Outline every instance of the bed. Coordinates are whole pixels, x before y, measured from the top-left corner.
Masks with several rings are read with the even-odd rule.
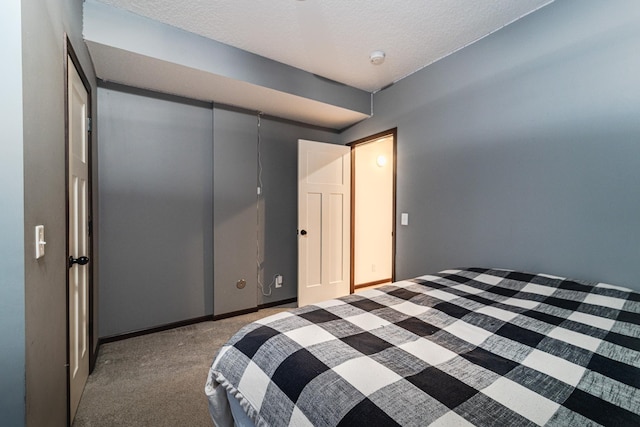
[[[469,426],[534,426],[640,425],[640,293],[618,286],[498,269],[471,268],[448,270],[273,315],[245,326],[222,347],[212,363],[204,390],[215,425],[296,426]]]

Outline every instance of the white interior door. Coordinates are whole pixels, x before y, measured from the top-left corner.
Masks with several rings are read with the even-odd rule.
[[[299,273],[298,282],[298,305],[302,306],[349,294],[350,288],[350,180],[351,170],[350,147],[304,140],[299,140],[298,178],[298,242]]]
[[[89,373],[88,310],[88,288],[89,284],[88,251],[89,236],[88,219],[89,170],[88,159],[88,131],[87,127],[88,113],[88,94],[72,61],[68,57],[68,79],[69,173],[69,265],[68,273],[69,291],[69,345],[70,405],[71,421],[73,421]]]

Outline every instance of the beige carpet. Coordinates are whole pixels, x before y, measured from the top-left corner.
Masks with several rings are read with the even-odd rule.
[[[236,332],[247,323],[287,309],[281,307],[261,310],[257,312],[232,318],[203,323],[101,345],[95,370],[88,379],[73,426],[77,427],[92,426],[188,426],[193,427],[214,425],[209,417],[204,387],[209,367],[219,348]]]

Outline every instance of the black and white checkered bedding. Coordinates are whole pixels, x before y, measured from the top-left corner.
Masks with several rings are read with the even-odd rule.
[[[379,426],[450,426],[454,425],[515,426],[541,425],[560,426],[614,425],[619,426],[640,426],[640,294],[617,286],[502,270],[473,268],[462,270],[449,270],[274,315],[244,327],[221,349],[213,363],[206,386],[212,416],[218,424],[233,422],[229,417],[227,397],[236,399],[256,426]]]

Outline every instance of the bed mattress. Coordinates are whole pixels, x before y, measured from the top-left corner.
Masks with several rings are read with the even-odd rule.
[[[537,425],[640,425],[640,294],[618,286],[499,269],[471,268],[444,271],[273,315],[244,327],[221,348],[211,367],[205,388],[212,417],[217,425],[233,425],[229,398],[255,426],[366,426]]]

